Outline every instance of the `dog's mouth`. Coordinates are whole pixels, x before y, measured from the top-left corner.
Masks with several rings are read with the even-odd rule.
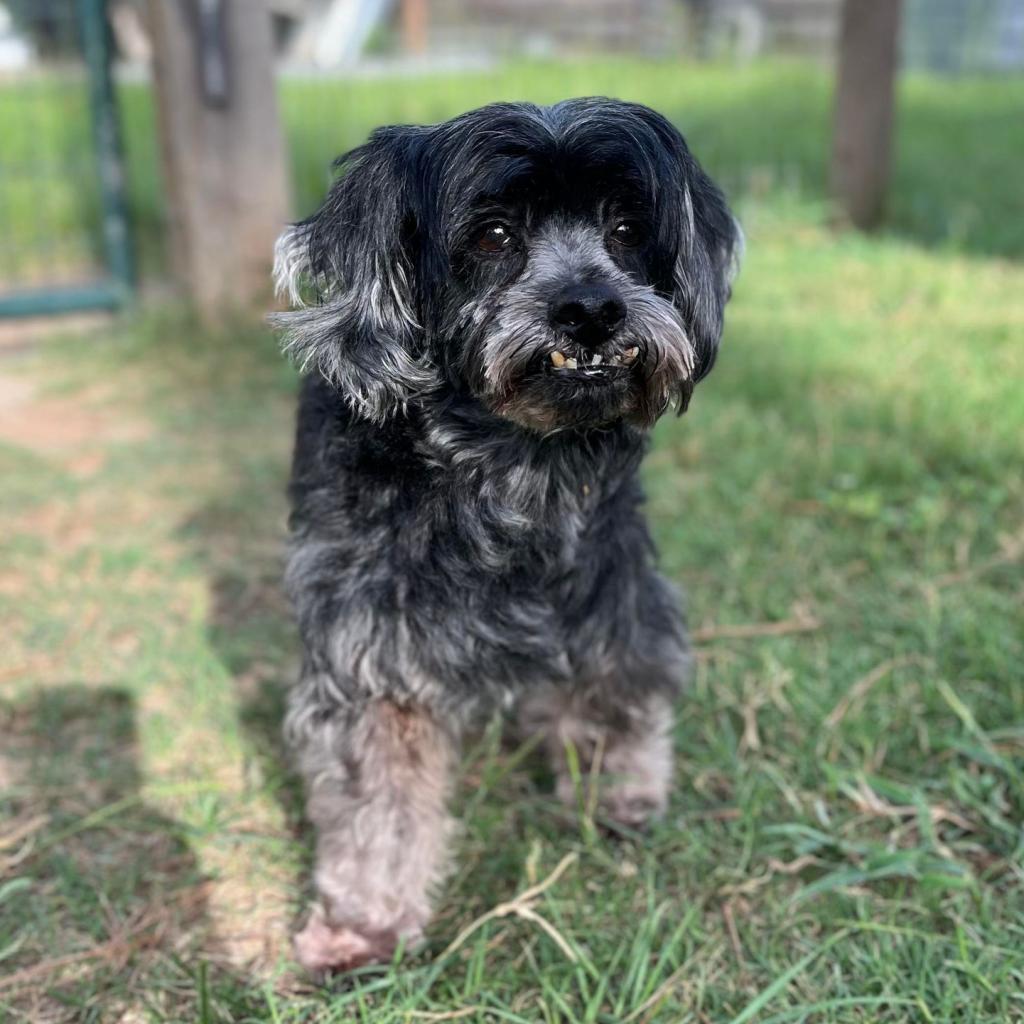
[[[620,347],[604,346],[602,351],[594,351],[569,343],[547,353],[544,363],[548,372],[560,379],[600,382],[620,376],[635,365],[640,355],[640,347],[634,344],[626,344]]]
[[[645,379],[643,369],[650,351],[642,341],[610,339],[596,349],[582,346],[563,337],[548,341],[546,346],[535,353],[503,400],[498,401],[497,412],[522,424],[545,433],[558,428],[597,426],[635,415],[644,404]]]

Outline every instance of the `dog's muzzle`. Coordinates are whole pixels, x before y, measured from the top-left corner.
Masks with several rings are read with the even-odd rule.
[[[627,316],[627,305],[619,291],[610,284],[600,283],[571,284],[557,294],[550,307],[549,322],[558,340],[549,354],[550,368],[565,376],[577,375],[594,381],[608,379],[635,361],[639,353],[639,346],[626,342],[616,344],[615,339]]]

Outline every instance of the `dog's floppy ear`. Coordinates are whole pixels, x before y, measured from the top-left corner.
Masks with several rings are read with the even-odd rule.
[[[270,318],[285,332],[285,348],[292,353],[302,368],[314,367],[339,388],[356,410],[369,419],[382,421],[403,407],[412,396],[430,389],[438,379],[423,350],[423,333],[416,310],[416,259],[410,244],[427,205],[422,195],[427,177],[422,166],[422,129],[408,127],[377,129],[366,144],[336,161],[342,172],[318,212],[285,230],[275,250],[275,284],[299,309]]]
[[[663,251],[673,254],[670,286],[673,302],[682,314],[696,357],[693,379],[683,388],[681,408],[685,408],[693,384],[709,372],[714,362],[723,326],[723,313],[743,250],[743,234],[721,191],[700,167],[679,131],[663,116],[645,108],[639,108],[659,141],[660,156],[653,161],[658,181],[659,224]]]
[[[684,175],[676,186],[678,192],[673,203],[677,206],[677,256],[673,276],[674,301],[683,314],[696,355],[694,382],[706,375],[714,364],[723,327],[724,307],[729,298],[743,252],[744,238],[739,224],[730,211],[722,192],[704,172],[688,150],[684,150]]]

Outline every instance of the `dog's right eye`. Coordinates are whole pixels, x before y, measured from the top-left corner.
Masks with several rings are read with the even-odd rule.
[[[508,226],[502,223],[495,222],[486,226],[477,239],[476,247],[484,252],[493,253],[501,252],[511,243],[513,236]]]
[[[632,248],[638,245],[642,240],[643,234],[641,226],[636,221],[628,220],[623,220],[616,225],[612,231],[610,237],[619,244],[628,248]]]

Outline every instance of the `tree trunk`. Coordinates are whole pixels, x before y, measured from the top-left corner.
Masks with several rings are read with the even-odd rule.
[[[285,145],[280,125],[274,76],[271,20],[264,0],[149,0],[148,12],[153,48],[160,135],[174,274],[205,319],[218,320],[233,309],[242,309],[268,295],[274,242],[288,217],[290,202]]]
[[[895,81],[898,64],[898,46],[901,0],[845,0],[842,11],[838,77],[830,180],[832,194],[845,217],[859,228],[866,229],[877,225],[882,217],[890,167]]]
[[[420,56],[426,52],[428,41],[428,23],[427,0],[402,0],[401,7],[401,32],[404,51],[409,54]]]

